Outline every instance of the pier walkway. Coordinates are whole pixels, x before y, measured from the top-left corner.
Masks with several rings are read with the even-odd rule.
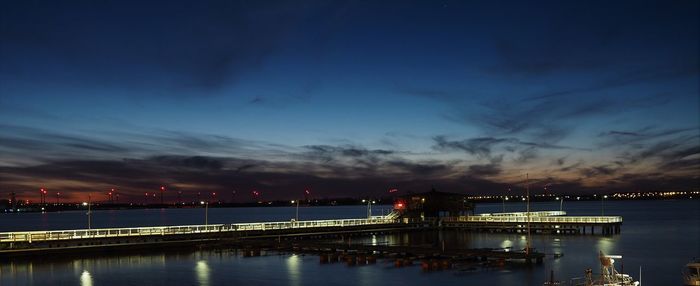
[[[79,239],[124,238],[144,236],[160,236],[214,233],[260,231],[289,230],[310,231],[314,229],[385,225],[396,223],[394,216],[375,216],[368,219],[348,219],[326,220],[298,221],[221,224],[170,226],[138,227],[128,228],[111,228],[68,230],[36,231],[4,232],[0,233],[0,243],[17,242],[28,242],[28,243]]]
[[[565,216],[567,213],[564,211],[533,211],[529,212],[529,216],[534,217],[542,217],[561,216]],[[486,213],[476,214],[476,216],[498,216],[519,217],[524,217],[528,216],[528,212],[502,212],[500,213]]]
[[[608,235],[613,234],[619,234],[621,230],[622,216],[552,216],[532,215],[532,212],[529,217],[520,215],[485,215],[453,217],[443,218],[440,222],[442,226],[449,228],[460,228],[494,232],[526,232],[527,225],[529,220],[531,233],[575,234],[586,234],[588,229],[591,234],[596,234],[596,226],[600,234]]]
[[[621,216],[567,216],[563,211],[543,211],[539,212],[496,213],[467,216],[420,219],[402,218],[397,211],[385,216],[375,216],[359,219],[338,219],[322,220],[220,224],[110,228],[66,230],[0,232],[0,257],[8,255],[24,255],[28,253],[54,253],[74,251],[78,249],[128,248],[170,245],[195,245],[255,238],[279,241],[283,239],[305,237],[311,238],[334,237],[382,233],[435,229],[454,229],[472,231],[523,233],[527,231],[528,220],[531,233],[554,234],[586,234],[590,228],[590,234],[595,234],[597,229],[599,234],[610,235],[619,233],[622,220]]]

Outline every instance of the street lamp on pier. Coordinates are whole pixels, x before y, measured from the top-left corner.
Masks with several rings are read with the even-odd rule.
[[[299,221],[299,207],[300,201],[303,199],[297,199],[291,201],[292,204],[296,204],[296,212],[295,221]],[[309,199],[310,194],[310,190],[309,189],[305,189],[303,195],[304,200],[308,203],[306,204],[310,204],[310,197]]]
[[[602,197],[601,195],[601,216],[604,216],[604,200],[608,198],[608,196],[607,195],[603,195]]]
[[[292,205],[293,204],[296,204],[296,210],[295,221],[298,221],[299,219],[299,201],[301,200],[291,200]]]
[[[560,202],[560,211],[563,211],[563,202],[564,198],[563,196],[561,197],[556,197],[555,201],[556,200]]]
[[[91,229],[91,196],[92,195],[88,194],[88,202],[83,204],[87,206],[87,214],[86,212],[87,217],[88,229]]]
[[[205,206],[205,226],[209,225],[208,224],[208,206],[209,202],[207,201],[208,202],[203,201],[200,201],[200,204]]]
[[[370,219],[372,214],[372,212],[371,205],[376,203],[376,201],[369,199],[364,199],[363,198],[362,203],[367,203],[367,218]]]

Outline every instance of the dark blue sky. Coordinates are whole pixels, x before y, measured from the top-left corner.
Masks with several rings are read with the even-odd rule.
[[[37,193],[40,187],[71,194],[76,198],[118,187],[126,198],[163,186],[189,193],[261,190],[267,198],[294,198],[310,187],[318,197],[378,195],[393,187],[419,192],[433,186],[446,191],[477,193],[501,193],[510,186],[521,185],[527,172],[538,188],[548,184],[554,191],[581,192],[697,189],[700,183],[699,1],[681,1],[502,1],[223,1],[217,2],[139,1],[2,1],[0,12],[0,192]]]

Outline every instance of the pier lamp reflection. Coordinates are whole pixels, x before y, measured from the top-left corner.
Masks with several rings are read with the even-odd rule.
[[[507,239],[503,241],[502,241],[500,245],[500,247],[506,250],[507,252],[513,246],[513,242],[511,240]]]
[[[211,272],[209,267],[206,261],[204,260],[199,260],[196,265],[195,270],[199,284],[203,286],[210,285],[210,276]]]
[[[90,273],[86,270],[84,270],[81,275],[80,278],[80,285],[83,286],[92,286],[93,284],[93,279]]]
[[[287,270],[288,276],[289,285],[297,286],[301,286],[301,273],[300,269],[301,265],[301,260],[299,256],[293,253],[286,261]]]
[[[609,253],[614,252],[614,242],[612,239],[608,238],[602,238],[600,239],[599,239],[596,246],[597,248],[598,249],[604,253]]]
[[[526,248],[528,244],[527,241],[527,236],[523,235],[521,236],[520,237],[518,241],[517,239],[517,248],[520,249],[524,249]]]

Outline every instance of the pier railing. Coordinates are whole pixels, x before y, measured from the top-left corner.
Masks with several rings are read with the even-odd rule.
[[[254,231],[277,230],[311,228],[334,227],[343,227],[384,224],[390,224],[395,222],[394,218],[382,216],[375,216],[365,219],[347,219],[325,220],[297,221],[221,224],[169,226],[119,228],[82,229],[76,230],[28,231],[12,232],[0,232],[0,242],[20,242],[49,241],[92,238],[108,238],[141,236],[170,235],[246,231]]]
[[[601,224],[622,223],[622,216],[530,216],[529,219],[530,223],[571,223],[594,224]],[[443,218],[443,222],[470,222],[481,223],[485,222],[514,223],[528,223],[528,216],[461,216],[459,217],[451,217]]]
[[[567,212],[563,211],[534,211],[529,213],[530,217],[542,217],[561,216],[565,216]],[[479,216],[519,216],[524,217],[528,215],[529,214],[526,212],[507,212],[505,213],[490,213],[476,214]]]
[[[393,213],[386,216],[375,216],[364,219],[344,219],[297,221],[221,224],[143,227],[86,229],[70,230],[34,231],[0,232],[0,243],[15,242],[27,242],[54,241],[93,238],[108,238],[164,235],[177,235],[232,232],[241,231],[257,231],[299,229],[334,227],[345,227],[369,225],[390,224],[397,222],[398,214]],[[611,224],[622,223],[622,216],[562,216],[566,213],[555,211],[547,211],[543,212],[531,212],[529,217],[520,213],[502,213],[483,215],[452,217],[440,218],[445,223],[480,223],[484,224],[495,223],[527,223],[529,218],[530,223],[563,224]],[[411,222],[404,219],[405,224]]]

